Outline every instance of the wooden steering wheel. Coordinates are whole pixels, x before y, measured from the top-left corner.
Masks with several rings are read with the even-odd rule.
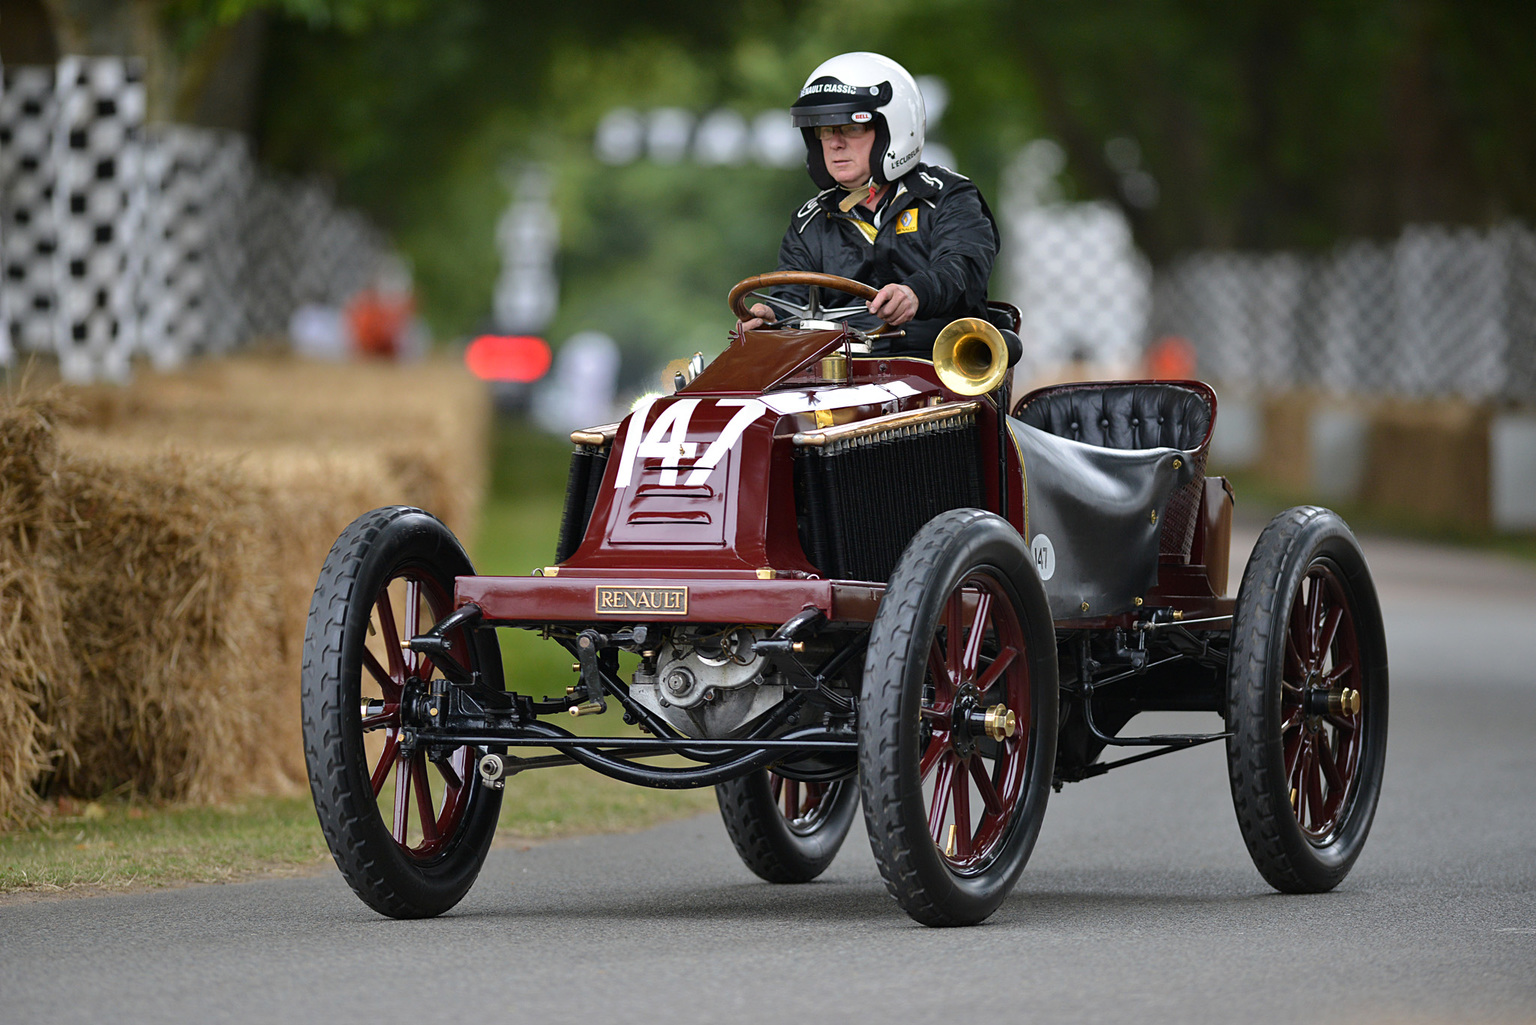
[[[868,314],[868,309],[864,302],[850,306],[824,308],[820,302],[819,289],[826,288],[846,293],[866,302],[878,295],[878,290],[866,284],[847,278],[826,273],[802,271],[777,271],[744,279],[730,290],[727,301],[731,310],[742,322],[753,317],[745,300],[752,298],[762,299],[793,311],[797,315],[787,321],[777,322],[778,326],[790,326],[799,321],[823,321],[838,322],[859,314]],[[783,285],[808,285],[807,303],[801,304],[779,297],[771,297],[759,290]],[[886,330],[887,326],[882,320],[879,325],[871,335]]]

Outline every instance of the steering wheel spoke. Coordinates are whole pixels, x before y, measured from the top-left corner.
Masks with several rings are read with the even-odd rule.
[[[773,296],[761,291],[754,290],[745,294],[745,298],[752,299],[771,304],[790,311],[802,318],[806,318],[810,311],[809,307],[786,298]]]
[[[828,308],[820,310],[816,318],[825,321],[838,322],[860,314],[868,314],[868,307],[864,303],[850,306]]]

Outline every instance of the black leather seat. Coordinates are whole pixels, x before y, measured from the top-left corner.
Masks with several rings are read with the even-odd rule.
[[[1208,446],[1215,413],[1215,393],[1201,382],[1118,381],[1072,383],[1041,388],[1024,396],[1014,408],[1013,417],[1047,434],[1104,449],[1123,451],[1174,449],[1186,453],[1189,478],[1167,501],[1161,522],[1159,552],[1188,561],[1201,500]]]
[[[1022,397],[1013,414],[1027,424],[1048,433],[1095,446],[1123,450],[1174,448],[1189,452],[1204,448],[1211,430],[1213,405],[1208,393],[1184,385],[1162,382],[1085,382],[1043,388]]]
[[[1079,443],[1012,419],[1009,426],[1025,468],[1025,530],[1038,566],[1054,619],[1077,618],[1083,614],[1112,615],[1128,611],[1157,583],[1160,550],[1170,501],[1197,476],[1197,459],[1174,447],[1124,450]],[[1042,562],[1041,549],[1053,553]]]

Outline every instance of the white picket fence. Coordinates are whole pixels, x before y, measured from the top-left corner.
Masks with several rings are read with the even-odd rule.
[[[234,133],[177,125],[146,125],[143,74],[132,59],[65,57],[56,66],[0,68],[0,367],[29,352],[56,354],[62,376],[71,381],[124,380],[135,356],[146,356],[156,368],[173,368],[195,354],[221,354],[258,337],[282,334],[294,309],[305,302],[339,305],[370,281],[388,252],[384,238],[359,214],[339,208],[323,185],[270,176],[256,168],[243,138]]]

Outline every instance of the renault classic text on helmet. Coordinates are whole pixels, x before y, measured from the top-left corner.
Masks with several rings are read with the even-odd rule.
[[[922,95],[912,76],[899,64],[883,55],[867,52],[851,52],[827,60],[811,73],[791,110],[793,124],[801,129],[807,146],[807,169],[819,189],[838,186],[826,167],[816,128],[823,125],[872,124],[876,131],[871,153],[871,174],[875,184],[887,184],[916,167],[924,142],[926,118]]]

